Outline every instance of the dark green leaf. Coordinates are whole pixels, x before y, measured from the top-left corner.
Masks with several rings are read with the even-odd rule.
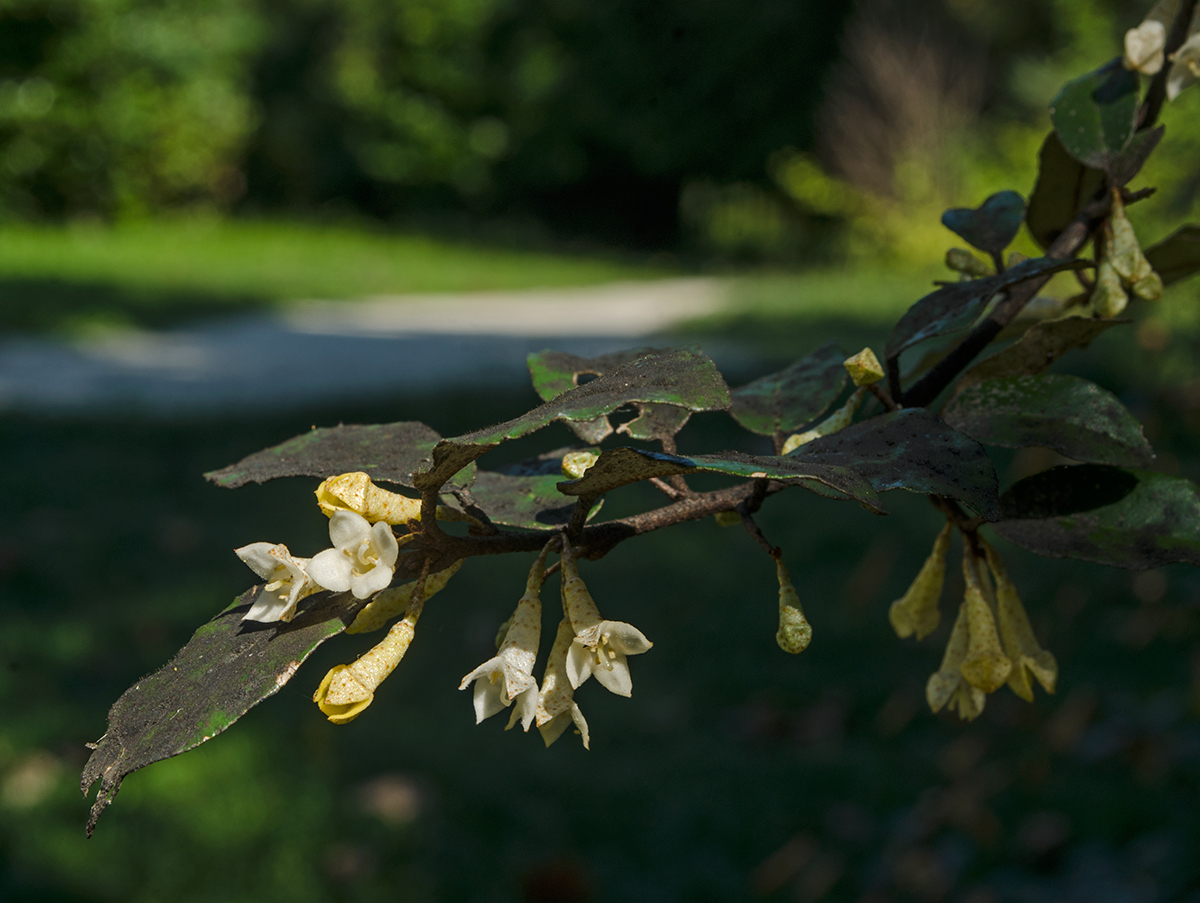
[[[1074,376],[1058,374],[1042,374],[985,380],[961,392],[943,410],[942,417],[951,426],[985,444],[1008,448],[1047,447],[1077,461],[1125,466],[1146,466],[1155,458],[1137,420],[1114,395],[1091,382]]]
[[[1146,471],[1124,471],[1092,465],[1058,467],[1015,484],[1003,498],[1004,511],[1031,515],[994,524],[998,534],[1031,552],[1048,557],[1079,559],[1133,569],[1145,569],[1175,562],[1200,563],[1200,489],[1188,480]]]
[[[850,426],[832,435],[814,440],[790,453],[789,458],[850,468],[865,477],[877,491],[904,489],[918,493],[942,495],[960,500],[991,521],[999,517],[995,471],[984,449],[975,440],[949,427],[925,408],[910,408],[878,416]]]
[[[86,828],[89,836],[102,812],[118,793],[123,778],[137,769],[192,749],[228,728],[252,707],[278,691],[321,643],[344,630],[365,603],[349,594],[319,593],[305,602],[303,610],[290,623],[262,624],[241,621],[262,588],[256,587],[242,594],[231,606],[197,630],[186,646],[164,667],[130,687],[110,709],[107,732],[98,742],[82,773],[81,788],[85,794],[98,779],[102,782]]]
[[[730,413],[744,428],[760,435],[772,436],[779,432],[791,432],[813,420],[827,410],[843,389],[847,376],[843,363],[846,356],[835,343],[831,342],[781,371],[761,378],[732,391]]]
[[[1138,73],[1125,69],[1119,58],[1092,72],[1068,82],[1053,99],[1050,109],[1051,119],[1064,149],[1079,162],[1110,173],[1133,135],[1137,111],[1139,79]]]
[[[880,510],[875,492],[866,480],[849,468],[797,460],[779,456],[756,456],[735,452],[686,457],[630,448],[613,448],[605,451],[581,479],[559,483],[559,489],[566,495],[596,497],[621,486],[657,477],[703,472],[746,478],[769,479],[796,483],[824,495],[855,499],[873,511]]]
[[[1086,261],[1036,258],[1024,261],[996,275],[947,285],[917,301],[901,318],[893,328],[885,350],[888,358],[893,359],[906,349],[924,340],[968,327],[972,324],[992,297],[997,293],[1029,279],[1069,269],[1079,269],[1090,265]]]
[[[1145,255],[1153,268],[1162,278],[1164,285],[1171,285],[1200,271],[1200,225],[1189,224],[1183,226],[1166,238],[1146,250]]]
[[[1035,241],[1043,248],[1048,248],[1075,216],[1079,209],[1093,197],[1105,184],[1105,175],[1100,170],[1085,166],[1067,153],[1056,133],[1052,131],[1044,141],[1039,154],[1039,170],[1035,186],[1030,198],[1026,213],[1026,223]]]
[[[439,434],[421,422],[398,422],[378,425],[346,425],[311,430],[276,446],[257,452],[230,466],[205,474],[206,478],[226,488],[235,488],[250,482],[260,483],[281,477],[300,476],[324,478],[350,472],[366,472],[375,482],[389,482],[413,489],[412,473],[432,466],[431,452],[440,439]],[[474,468],[460,476],[461,485],[469,484]]]
[[[440,442],[433,448],[433,468],[413,477],[417,489],[440,487],[449,478],[489,449],[505,441],[525,435],[558,420],[573,422],[590,421],[607,414],[628,403],[649,402],[675,405],[692,411],[723,410],[729,406],[728,388],[710,359],[701,353],[687,348],[646,356],[622,365],[598,378],[565,392],[528,413],[504,423]]]
[[[563,479],[561,461],[564,454],[577,449],[559,449],[494,471],[479,470],[470,491],[472,500],[482,509],[494,524],[531,529],[547,529],[565,525],[569,522],[575,499],[566,497],[556,487]],[[594,516],[600,508],[599,501],[588,516]]]
[[[1138,174],[1148,158],[1160,142],[1165,132],[1164,125],[1156,128],[1135,132],[1128,144],[1109,168],[1110,180],[1114,186],[1124,186]]]
[[[1025,201],[1017,192],[1009,190],[992,194],[979,208],[957,208],[946,211],[941,218],[942,224],[973,246],[990,254],[999,255],[1014,239],[1023,221],[1025,210]]]
[[[1069,317],[1038,322],[1028,328],[1020,339],[1002,351],[986,359],[963,374],[954,386],[957,393],[984,380],[1041,373],[1066,352],[1074,348],[1086,346],[1098,335],[1114,325],[1125,324],[1130,320],[1100,319],[1089,317]]]

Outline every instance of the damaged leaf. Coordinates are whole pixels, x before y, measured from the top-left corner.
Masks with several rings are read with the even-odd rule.
[[[823,414],[840,394],[846,382],[845,355],[833,341],[781,371],[760,378],[731,392],[730,414],[744,428],[760,435],[770,436],[794,431]]]

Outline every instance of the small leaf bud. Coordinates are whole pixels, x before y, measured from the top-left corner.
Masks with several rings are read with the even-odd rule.
[[[844,366],[855,386],[861,387],[868,386],[880,381],[884,376],[883,368],[873,350],[868,347],[844,361]]]

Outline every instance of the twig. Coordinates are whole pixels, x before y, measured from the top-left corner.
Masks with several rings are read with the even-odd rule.
[[[753,539],[773,558],[779,558],[779,549],[771,545],[743,503],[736,509],[744,527]]]

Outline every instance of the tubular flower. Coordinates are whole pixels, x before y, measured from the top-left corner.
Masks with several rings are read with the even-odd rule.
[[[330,516],[330,536],[334,547],[321,552],[310,561],[308,571],[311,578],[320,586],[338,592],[351,591],[356,598],[363,599],[387,587],[391,581],[399,550],[397,540],[386,523],[381,522],[372,526],[362,515],[344,510],[336,510]]]
[[[947,523],[935,540],[932,551],[903,597],[893,602],[889,610],[889,620],[898,637],[902,639],[914,634],[919,641],[934,631],[940,623],[940,612],[938,606],[944,583],[946,556],[951,536],[951,525]]]
[[[1119,191],[1113,191],[1111,218],[1104,232],[1106,255],[1126,286],[1138,297],[1148,301],[1160,300],[1163,289],[1162,280],[1143,253],[1131,223],[1126,215]]]
[[[564,610],[575,633],[574,642],[567,657],[566,672],[572,688],[579,688],[593,673],[602,685],[616,695],[631,696],[632,685],[627,656],[644,653],[653,645],[641,632],[626,622],[603,620],[578,571],[575,553],[564,536],[562,548],[562,590]]]
[[[235,550],[235,554],[260,577],[267,581],[260,594],[243,619],[261,622],[290,621],[294,617],[298,601],[319,589],[306,571],[309,559],[294,558],[285,545],[257,542]]]
[[[1117,317],[1128,305],[1128,295],[1123,286],[1120,277],[1109,259],[1105,258],[1099,262],[1095,283],[1090,300],[1094,314],[1104,318]]]
[[[538,691],[537,683],[532,674],[540,638],[541,609],[540,590],[544,579],[546,558],[554,539],[543,548],[530,569],[524,594],[518,602],[496,656],[481,665],[462,679],[459,689],[464,690],[474,682],[474,704],[477,724],[516,702],[508,727],[519,721],[527,732],[536,714]]]
[[[866,392],[866,387],[859,387],[849,398],[844,405],[816,426],[806,431],[789,436],[782,447],[782,454],[786,454],[813,440],[839,431],[850,424],[854,414],[858,409],[862,402]]]
[[[812,636],[812,629],[803,612],[798,595],[787,571],[780,559],[776,559],[778,581],[780,586],[779,597],[779,625],[776,636],[777,643],[783,651],[793,654],[801,653],[809,644]]]
[[[995,579],[997,600],[997,618],[1001,637],[1006,652],[1013,662],[1013,668],[1007,683],[1016,695],[1030,702],[1034,701],[1030,673],[1047,693],[1054,693],[1058,670],[1054,656],[1039,646],[1020,598],[997,553],[990,546],[984,545],[988,565]]]
[[[578,705],[573,699],[574,690],[567,676],[567,663],[569,654],[575,645],[575,635],[570,620],[565,616],[559,624],[554,642],[549,655],[537,700],[536,722],[547,748],[554,743],[572,722],[580,733],[584,747],[589,749],[589,736],[588,725]]]
[[[996,627],[992,604],[988,601],[990,586],[986,586],[987,575],[980,572],[980,562],[971,551],[970,544],[965,542],[963,565],[966,588],[964,603],[969,629],[969,647],[959,670],[967,682],[986,693],[992,693],[1006,682],[1014,665],[1002,649]]]
[[[314,694],[313,700],[330,721],[336,724],[343,724],[352,721],[372,703],[374,691],[397,666],[406,654],[415,632],[415,626],[423,609],[425,573],[421,575],[413,592],[404,617],[391,628],[383,640],[352,664],[336,666],[327,673]]]
[[[962,720],[972,720],[982,712],[986,699],[986,693],[967,682],[962,673],[961,666],[966,657],[970,641],[967,608],[965,601],[960,606],[939,670],[929,677],[926,688],[926,697],[931,710],[936,713],[949,702],[951,709],[956,708]]]
[[[421,501],[383,489],[375,485],[365,472],[350,472],[324,480],[315,491],[319,508],[328,516],[339,510],[351,511],[364,517],[371,523],[381,522],[393,525],[402,525],[412,521],[420,521]],[[450,521],[463,521],[478,525],[478,520],[454,508],[439,505],[436,509],[436,519]]]

